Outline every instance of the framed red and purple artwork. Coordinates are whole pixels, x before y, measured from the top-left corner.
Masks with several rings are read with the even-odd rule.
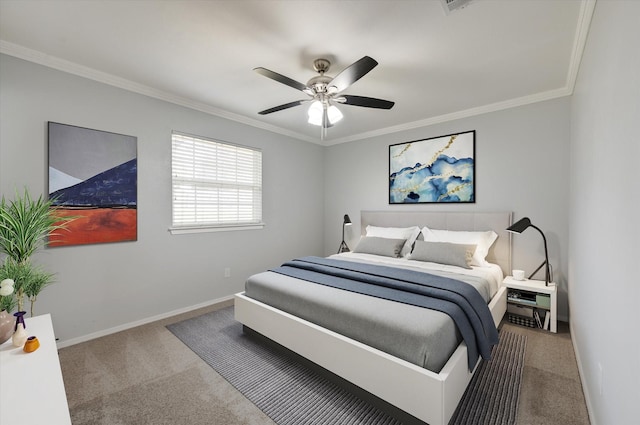
[[[77,217],[66,224],[66,230],[60,230],[49,236],[48,246],[62,246],[130,241],[137,241],[137,137],[130,136],[52,122],[48,122],[49,171],[49,196],[58,215]]]

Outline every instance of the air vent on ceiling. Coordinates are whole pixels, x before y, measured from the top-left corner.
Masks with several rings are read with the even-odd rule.
[[[473,1],[474,0],[440,0],[446,14],[448,14],[453,11],[456,10],[461,9],[465,7]]]

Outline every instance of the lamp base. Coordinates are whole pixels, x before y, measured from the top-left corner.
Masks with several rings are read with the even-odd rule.
[[[350,250],[345,241],[343,240],[340,245],[339,248],[338,253],[349,252],[350,252]]]
[[[546,260],[544,261],[543,261],[541,265],[532,272],[528,278],[530,281],[536,273],[544,266],[546,265],[545,272],[545,286],[549,286],[549,284],[552,280],[550,266]]]

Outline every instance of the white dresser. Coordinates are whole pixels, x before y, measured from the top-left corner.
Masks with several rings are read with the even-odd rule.
[[[27,335],[39,338],[40,346],[35,352],[25,353],[22,348],[17,348],[12,345],[11,339],[0,346],[0,425],[71,425],[71,421],[50,314],[25,319]]]

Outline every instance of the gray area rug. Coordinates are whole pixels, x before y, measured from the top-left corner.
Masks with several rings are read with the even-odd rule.
[[[474,424],[491,425],[495,424],[512,425],[516,424],[516,419],[524,360],[526,349],[526,336],[504,331],[500,331],[500,343],[493,348],[491,361],[482,361],[472,379],[449,423],[451,425],[461,425]]]
[[[167,326],[169,330],[267,415],[280,425],[342,424],[347,425],[391,425],[420,422],[367,393],[347,383],[283,348],[253,333],[244,333],[241,324],[234,320],[232,306]],[[501,332],[500,344],[494,348],[491,362],[482,362],[449,424],[457,425],[478,424],[515,425],[520,384],[525,351],[526,337],[507,332]]]

